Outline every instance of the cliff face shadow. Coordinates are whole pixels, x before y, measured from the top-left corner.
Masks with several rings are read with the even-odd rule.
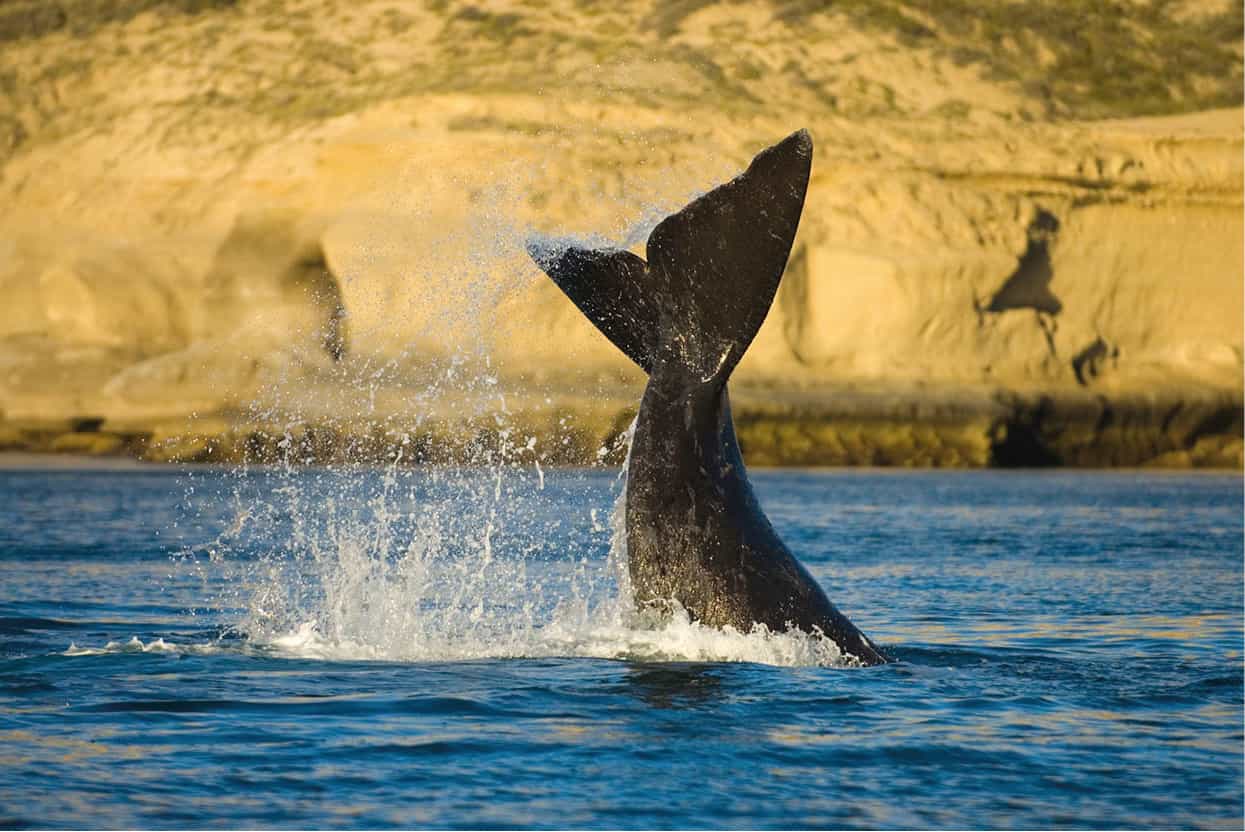
[[[281,279],[281,284],[289,294],[302,298],[306,303],[310,304],[320,321],[319,344],[334,361],[340,361],[348,351],[345,307],[339,280],[328,264],[322,251],[317,247],[314,251],[305,254],[285,271]]]
[[[1103,337],[1099,336],[1072,358],[1072,368],[1078,384],[1082,386],[1088,386],[1104,369],[1107,362],[1119,357],[1119,348],[1111,345]]]
[[[995,293],[985,310],[989,312],[1000,312],[1013,309],[1032,309],[1056,316],[1062,309],[1062,302],[1049,290],[1053,274],[1050,253],[1050,245],[1059,231],[1060,225],[1058,218],[1042,208],[1027,229],[1029,242],[1026,250],[1020,258],[1016,269]]]

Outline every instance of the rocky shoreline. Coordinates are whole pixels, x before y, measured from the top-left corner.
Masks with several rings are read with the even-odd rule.
[[[1184,469],[1241,469],[1245,452],[1242,400],[1212,391],[1198,397],[1136,396],[1113,400],[1089,395],[997,393],[960,396],[943,400],[898,398],[893,394],[852,395],[836,398],[746,390],[732,397],[738,436],[750,466],[861,466],[917,468],[1158,467]],[[277,464],[537,464],[554,466],[615,465],[623,463],[626,431],[635,413],[635,405],[613,399],[580,401],[570,406],[451,418],[444,415],[417,420],[392,416],[368,421],[354,419],[309,421],[295,417],[263,423],[238,413],[144,425],[110,424],[106,419],[0,422],[0,453],[71,455],[174,463]]]

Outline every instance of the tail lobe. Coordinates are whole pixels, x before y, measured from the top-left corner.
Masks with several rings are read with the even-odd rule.
[[[613,343],[646,372],[650,372],[658,346],[658,299],[652,296],[647,266],[643,259],[625,250],[583,247],[572,241],[538,237],[531,237],[526,245],[528,253],[590,321]]]

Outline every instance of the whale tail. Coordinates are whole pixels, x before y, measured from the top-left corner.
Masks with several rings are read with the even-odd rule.
[[[759,153],[745,172],[700,197],[658,224],[647,241],[647,261],[625,250],[583,247],[567,240],[533,237],[526,246],[531,257],[608,339],[650,375],[659,367],[683,372],[699,383],[724,384],[758,331],[772,305],[799,223],[811,168],[812,142],[808,132],[801,130]]]

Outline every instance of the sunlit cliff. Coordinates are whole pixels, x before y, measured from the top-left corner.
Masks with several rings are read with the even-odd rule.
[[[0,2],[0,447],[197,459],[273,458],[286,435],[302,443],[305,458],[386,456],[414,435],[421,459],[494,446],[520,434],[552,461],[589,462],[628,425],[643,379],[527,259],[522,244],[531,232],[575,233],[640,248],[653,222],[744,167],[757,150],[804,126],[816,141],[813,177],[797,242],[772,313],[731,384],[742,441],[753,463],[961,465],[1018,464],[1240,466],[1242,451],[1242,210],[1241,11],[1237,3],[1119,2],[551,2],[128,2]]]

